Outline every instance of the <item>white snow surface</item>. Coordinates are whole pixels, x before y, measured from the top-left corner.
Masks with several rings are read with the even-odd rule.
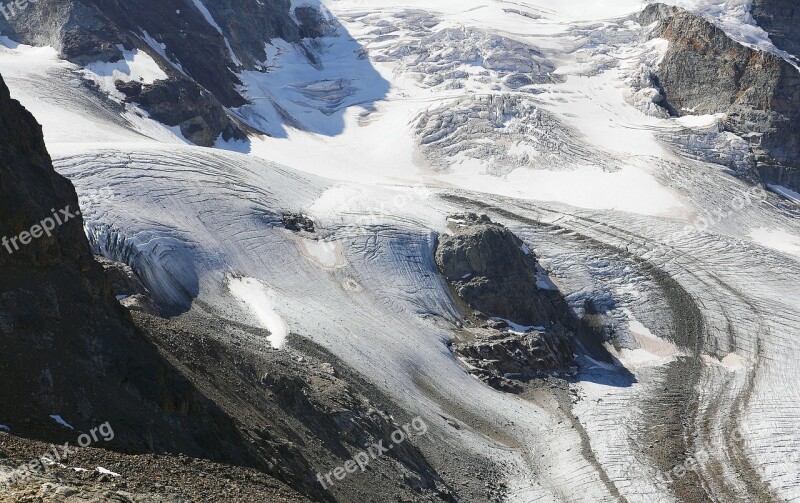
[[[275,310],[276,292],[262,284],[258,280],[251,278],[232,278],[229,282],[229,288],[232,294],[244,302],[253,312],[258,320],[271,333],[267,338],[273,348],[278,349],[282,348],[289,333],[289,327]]]
[[[135,49],[129,51],[120,46],[119,48],[123,54],[123,59],[115,62],[105,62],[99,61],[86,65],[84,75],[98,84],[101,89],[110,95],[119,99],[124,99],[124,95],[115,88],[115,81],[132,82],[138,82],[142,84],[152,84],[157,81],[167,79],[167,75],[158,65],[154,59],[145,52]]]
[[[800,235],[795,234],[783,229],[761,227],[750,232],[750,235],[754,241],[772,249],[798,255],[800,255]]]
[[[120,477],[120,474],[117,473],[107,469],[103,467],[97,467],[96,470],[98,473],[103,474],[110,475],[114,477]]]

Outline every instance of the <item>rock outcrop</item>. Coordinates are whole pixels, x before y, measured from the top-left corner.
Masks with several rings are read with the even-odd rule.
[[[525,326],[547,326],[556,321],[557,317],[551,292],[539,289],[536,284],[537,264],[531,251],[510,231],[501,225],[492,222],[485,215],[466,214],[450,217],[453,234],[439,237],[436,252],[436,262],[441,272],[456,292],[469,306],[490,316],[503,318]]]
[[[11,99],[4,83],[0,80],[0,239],[10,246],[0,249],[0,367],[3,377],[0,389],[0,417],[18,433],[43,436],[57,426],[49,416],[57,414],[68,420],[73,427],[85,431],[108,420],[116,430],[115,447],[126,450],[183,452],[197,456],[251,465],[253,460],[232,422],[175,370],[133,324],[127,312],[117,303],[101,266],[92,258],[78,207],[78,199],[72,184],[54,171],[37,122],[17,101]],[[61,213],[60,223],[45,220]]]
[[[158,316],[161,314],[149,291],[139,277],[130,266],[121,262],[116,262],[100,256],[95,256],[95,258],[101,265],[105,271],[111,287],[112,292],[122,305],[130,310],[144,312],[151,315]]]
[[[390,454],[371,461],[368,472],[360,479],[324,486],[314,477],[350,460],[369,442],[386,441],[400,425],[341,378],[331,364],[290,350],[258,352],[244,349],[258,344],[226,344],[215,339],[223,332],[234,338],[263,337],[218,316],[206,313],[170,320],[124,310],[115,296],[129,294],[147,299],[147,290],[129,267],[92,256],[78,207],[78,198],[72,184],[54,171],[37,122],[10,94],[0,78],[0,243],[0,417],[3,431],[59,444],[106,422],[113,428],[114,439],[101,445],[125,454],[172,453],[188,465],[193,457],[265,472],[265,477],[246,475],[251,493],[261,487],[263,496],[275,493],[275,478],[297,490],[274,501],[300,501],[300,493],[314,501],[359,500],[450,501],[450,490],[411,439],[395,447]],[[197,496],[193,500],[217,500],[221,492],[229,491],[225,500],[242,501],[246,497],[233,488],[188,492],[193,485],[184,479],[181,488],[139,488],[149,493],[168,492],[170,500],[185,501],[173,491]],[[154,458],[114,456],[132,470],[151,467]],[[75,216],[52,225],[41,223],[61,209]],[[380,481],[399,476],[403,482],[385,486]],[[53,414],[68,422],[74,431],[54,421]],[[188,476],[205,477],[199,468]],[[36,485],[38,475],[25,482]],[[0,463],[0,473],[6,473],[5,463]],[[368,480],[368,489],[358,486]]]
[[[478,377],[494,388],[517,393],[521,388],[515,380],[532,378],[557,373],[570,373],[574,371],[573,351],[569,342],[569,334],[561,330],[540,331],[533,330],[522,333],[510,331],[494,331],[491,329],[483,331],[473,331],[475,338],[474,342],[454,344],[453,350],[470,368],[470,372]]]
[[[124,59],[124,51],[139,50],[153,58],[167,75],[168,79],[141,86],[129,83],[119,83],[118,88],[130,101],[140,104],[153,118],[171,126],[178,126],[185,137],[199,145],[211,146],[218,137],[241,139],[244,135],[236,119],[229,116],[226,110],[247,103],[237,88],[241,83],[235,72],[243,70],[261,70],[261,63],[266,60],[265,44],[277,37],[291,43],[300,43],[302,39],[324,32],[324,19],[310,6],[292,8],[290,0],[218,0],[205,2],[189,0],[41,0],[25,3],[24,9],[8,4],[12,10],[7,17],[0,15],[0,33],[18,42],[33,45],[49,45],[58,49],[64,58],[81,65],[97,62],[116,62]]]
[[[754,0],[751,14],[759,26],[769,33],[770,39],[776,47],[800,59],[800,5],[794,0]]]
[[[725,114],[725,129],[741,136],[748,142],[754,154],[757,166],[765,182],[782,183],[798,189],[800,185],[797,171],[800,166],[800,72],[792,65],[779,56],[749,48],[728,37],[723,30],[700,17],[682,9],[661,4],[651,4],[642,13],[639,20],[651,38],[663,38],[670,42],[664,57],[652,78],[654,86],[662,91],[664,106],[674,115],[701,114]]]
[[[568,307],[558,292],[537,287],[538,264],[532,251],[507,228],[490,220],[487,216],[469,213],[450,217],[452,234],[440,237],[436,251],[437,266],[457,296],[474,312],[468,313],[462,341],[453,344],[453,350],[467,365],[471,373],[498,389],[515,392],[520,390],[519,385],[508,378],[525,379],[555,372],[573,371],[574,361],[570,329],[575,320],[570,316]]]

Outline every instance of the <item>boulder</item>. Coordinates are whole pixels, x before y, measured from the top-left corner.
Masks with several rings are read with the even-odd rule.
[[[533,254],[518,237],[502,225],[491,222],[485,215],[465,214],[451,217],[453,234],[439,237],[435,254],[437,266],[459,297],[473,309],[492,317],[503,318],[524,326],[549,326],[558,319],[551,292],[536,287],[537,264]]]

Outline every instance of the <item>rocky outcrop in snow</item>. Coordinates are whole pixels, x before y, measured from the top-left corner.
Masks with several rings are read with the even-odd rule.
[[[528,378],[556,371],[570,370],[574,364],[569,332],[561,325],[569,319],[568,308],[557,292],[538,288],[537,283],[538,265],[532,251],[508,229],[491,221],[487,216],[468,213],[450,217],[453,234],[440,237],[436,251],[437,266],[456,294],[475,312],[468,315],[463,340],[453,345],[453,350],[467,365],[471,373],[498,389],[509,391],[519,391],[519,386],[508,378]],[[493,318],[475,327],[486,315]]]
[[[410,438],[396,445],[389,454],[370,461],[369,471],[358,480],[368,488],[359,487],[354,479],[326,487],[313,476],[316,471],[325,473],[359,454],[367,443],[386,442],[400,425],[341,376],[350,370],[296,351],[272,351],[254,343],[252,329],[214,314],[167,320],[136,312],[130,315],[119,305],[115,293],[146,297],[147,291],[131,267],[105,259],[94,259],[79,215],[10,254],[0,246],[0,367],[4,378],[0,386],[0,417],[7,432],[61,444],[72,436],[108,421],[115,434],[113,441],[96,447],[111,447],[127,453],[180,453],[182,465],[191,465],[194,457],[247,468],[254,467],[267,474],[257,486],[270,501],[297,501],[302,498],[272,497],[275,477],[313,501],[452,501],[451,490]],[[0,82],[0,237],[16,237],[57,208],[78,212],[78,198],[72,184],[54,171],[38,125],[32,115],[10,97],[4,82]],[[131,493],[163,496],[171,500],[219,500],[217,489],[143,488],[137,483],[128,488]],[[149,464],[138,456],[114,457],[132,473]],[[225,487],[225,500],[242,501],[243,494]],[[241,342],[229,345],[214,340],[223,333]],[[88,497],[95,488],[81,487],[70,494]],[[76,429],[66,430],[50,417],[53,413]],[[189,469],[191,478],[203,478],[208,474]],[[398,479],[389,486],[381,482],[393,476]],[[0,464],[0,474],[6,474],[6,462]],[[22,482],[37,484],[36,477]]]
[[[5,377],[0,388],[0,414],[15,432],[49,438],[55,424],[48,415],[57,413],[82,432],[109,420],[116,433],[114,446],[136,451],[171,451],[247,464],[252,460],[230,420],[176,371],[134,325],[115,298],[100,265],[94,261],[83,228],[77,196],[72,184],[54,171],[37,122],[17,101],[11,99],[4,83],[0,79],[0,236],[12,239],[61,208],[77,216],[56,227],[51,236],[43,234],[11,253],[0,248],[0,364]]]
[[[574,360],[567,333],[560,331],[544,331],[532,330],[521,333],[511,331],[499,332],[488,327],[479,333],[474,333],[476,339],[472,342],[453,344],[453,351],[468,365],[470,372],[494,388],[505,391],[516,392],[523,390],[518,381],[547,375],[553,373],[574,372]]]
[[[53,46],[67,59],[82,66],[109,68],[102,63],[115,63],[123,70],[133,65],[126,56],[133,50],[142,51],[155,61],[167,77],[160,80],[130,83],[120,79],[116,85],[129,101],[137,103],[155,119],[168,125],[178,127],[186,138],[199,145],[210,146],[221,136],[225,140],[244,137],[237,119],[228,115],[225,108],[234,108],[247,103],[237,87],[242,84],[236,73],[242,70],[263,70],[262,63],[267,59],[265,45],[276,37],[295,44],[324,32],[326,22],[312,5],[293,8],[288,0],[268,0],[255,2],[243,0],[206,1],[198,0],[41,0],[13,10],[13,15],[0,17],[0,33],[20,43]],[[313,63],[313,52],[306,50],[307,54]]]
[[[796,171],[800,166],[800,72],[792,65],[777,55],[752,49],[733,40],[721,29],[700,17],[685,10],[660,4],[651,4],[642,13],[639,20],[651,38],[662,38],[669,41],[669,46],[652,79],[665,97],[665,107],[674,115],[687,115],[724,114],[725,129],[745,138],[754,152],[756,163],[765,181],[799,187]]]
[[[486,216],[469,213],[450,217],[453,234],[440,237],[436,249],[436,262],[441,272],[456,292],[470,307],[487,315],[506,319],[525,326],[549,326],[558,319],[557,309],[554,305],[552,292],[537,288],[537,264],[533,254],[522,241],[502,225],[494,223]]]

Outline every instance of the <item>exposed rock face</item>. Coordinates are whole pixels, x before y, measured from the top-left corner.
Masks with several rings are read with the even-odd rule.
[[[194,312],[167,320],[134,313],[134,318],[175,361],[185,375],[205,394],[213,398],[237,423],[264,462],[266,471],[316,501],[448,501],[448,488],[415,445],[417,438],[396,446],[386,456],[373,460],[367,470],[323,487],[316,477],[315,473],[325,474],[352,458],[368,444],[383,440],[387,445],[391,434],[404,421],[392,419],[341,377],[334,366],[306,353],[287,348],[281,351],[253,351],[247,348],[258,346],[250,329],[232,326],[226,320]],[[235,343],[217,342],[214,333],[227,332],[236,338]],[[403,483],[387,485],[384,480],[398,477],[402,474]]]
[[[160,312],[146,287],[136,273],[127,265],[123,263],[110,260],[100,256],[94,257],[103,267],[110,284],[113,294],[119,299],[121,304],[130,310],[141,311],[155,316],[159,316]]]
[[[507,319],[522,325],[534,326],[548,326],[557,319],[556,312],[550,293],[536,287],[536,262],[530,250],[511,232],[501,225],[493,223],[485,215],[465,214],[452,217],[454,234],[440,237],[436,252],[436,262],[440,270],[459,296],[473,308],[491,316]]]
[[[471,372],[493,387],[501,390],[515,392],[520,390],[519,384],[507,378],[531,378],[554,372],[570,371],[574,363],[572,352],[567,335],[561,331],[552,331],[546,332],[534,330],[523,334],[508,332],[493,333],[483,336],[478,335],[475,342],[454,345],[454,351],[472,367]]]
[[[0,248],[0,368],[4,377],[0,392],[1,414],[16,432],[42,435],[54,425],[49,414],[58,414],[83,431],[109,420],[117,433],[114,444],[119,448],[179,452],[245,464],[253,460],[230,421],[175,370],[139,332],[113,296],[100,265],[94,261],[83,231],[83,221],[79,214],[53,229],[52,236],[43,235],[25,245],[18,239],[19,249]],[[17,238],[59,209],[78,212],[78,199],[72,185],[54,171],[44,145],[40,126],[18,102],[11,100],[4,82],[0,84],[0,237]]]
[[[725,129],[747,139],[754,153],[757,166],[767,182],[783,181],[797,188],[795,170],[800,167],[800,72],[779,56],[745,47],[728,37],[723,31],[707,21],[685,10],[660,4],[651,4],[642,13],[639,21],[648,31],[650,37],[660,37],[669,41],[669,47],[653,78],[656,85],[663,93],[667,108],[673,115],[725,113]]]
[[[299,232],[304,231],[312,233],[315,232],[315,225],[312,219],[305,215],[297,213],[286,213],[281,217],[285,228],[294,232]]]
[[[479,327],[465,328],[465,342],[455,343],[452,350],[469,366],[471,372],[493,387],[506,391],[520,391],[520,386],[508,378],[529,378],[556,371],[570,370],[574,364],[569,331],[563,327],[570,326],[568,307],[558,293],[537,288],[537,264],[533,253],[508,229],[491,221],[487,216],[469,213],[450,217],[453,235],[440,237],[436,252],[436,262],[440,270],[456,293],[470,308],[478,311],[477,318],[486,317],[503,318],[521,325],[539,327],[526,329],[522,332],[512,330],[508,323],[495,320],[486,321]]]
[[[759,26],[769,33],[771,40],[776,47],[800,58],[800,6],[795,0],[754,0],[752,8],[752,14]]]
[[[220,0],[202,2],[190,0],[40,0],[15,11],[10,17],[0,16],[0,32],[18,42],[34,45],[52,45],[67,59],[81,65],[98,61],[113,62],[123,59],[123,50],[139,49],[150,55],[168,75],[168,80],[137,88],[123,83],[122,90],[129,100],[138,103],[156,119],[170,126],[179,126],[185,137],[200,145],[209,146],[221,135],[226,139],[244,137],[236,121],[227,115],[224,107],[237,107],[247,102],[236,89],[241,83],[234,72],[240,69],[260,69],[260,63],[266,59],[265,44],[276,37],[293,43],[322,31],[318,23],[324,22],[311,6],[296,10],[293,18],[289,0]]]

